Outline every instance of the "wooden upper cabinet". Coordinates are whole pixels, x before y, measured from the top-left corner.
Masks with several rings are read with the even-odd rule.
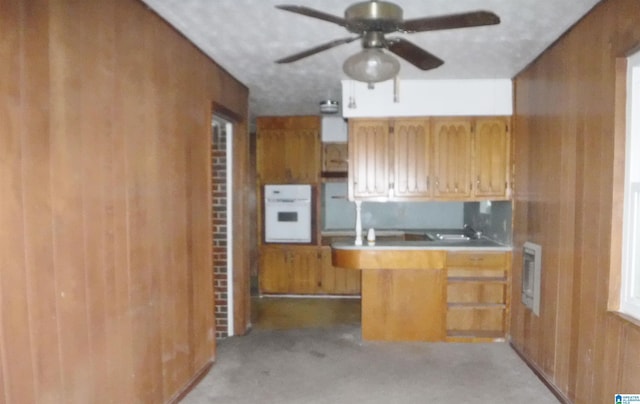
[[[391,183],[389,153],[390,148],[389,123],[388,119],[351,119],[349,123],[349,199],[388,197]]]
[[[392,126],[394,173],[393,196],[400,197],[431,197],[430,169],[432,142],[431,130],[428,119],[395,119]]]
[[[475,122],[473,168],[474,196],[482,198],[492,198],[496,199],[509,197],[510,163],[510,143],[509,122],[508,118],[497,117],[499,118],[478,118]]]
[[[471,182],[472,152],[472,120],[467,118],[445,119],[433,118],[434,146],[434,176],[435,182],[433,191],[435,197],[442,199],[463,199],[471,197]]]
[[[258,180],[261,184],[276,183],[309,183],[314,184],[318,182],[321,168],[321,153],[320,136],[321,122],[319,116],[296,116],[292,117],[257,117],[257,134],[256,161]]]
[[[438,200],[471,200],[508,199],[510,195],[510,173],[511,167],[509,117],[436,117],[430,118],[350,119],[349,124],[349,197],[353,199]]]
[[[348,150],[347,143],[323,143],[322,152],[323,157],[322,162],[322,173],[347,173],[348,169]]]

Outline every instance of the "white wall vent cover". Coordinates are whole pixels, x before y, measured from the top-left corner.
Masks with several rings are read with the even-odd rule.
[[[527,307],[533,311],[535,315],[539,316],[540,312],[540,300],[541,278],[541,246],[530,242],[525,242],[523,246],[523,262],[522,285],[522,303]]]

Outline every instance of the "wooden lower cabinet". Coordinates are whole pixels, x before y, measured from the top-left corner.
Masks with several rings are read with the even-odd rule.
[[[389,341],[442,341],[445,337],[444,287],[445,279],[443,269],[366,269],[362,270],[363,285],[362,290],[362,338],[366,340]]]
[[[317,247],[313,246],[263,246],[260,251],[259,270],[259,281],[261,293],[291,294],[301,294],[314,293],[318,288],[319,257]]]
[[[447,277],[447,302],[446,325],[447,340],[459,342],[480,342],[502,340],[506,337],[508,326],[508,310],[510,302],[509,286],[511,269],[511,254],[507,252],[456,252],[448,251],[446,265]]]
[[[444,269],[445,255],[444,251],[402,249],[398,250],[354,249],[345,249],[333,248],[333,263],[342,268],[360,269],[362,273],[362,336],[363,340],[384,341],[441,341],[445,339],[445,292],[446,277]]]
[[[331,249],[327,246],[266,245],[260,248],[259,271],[260,294],[310,294],[358,295],[360,291],[360,271],[333,267],[331,263]]]

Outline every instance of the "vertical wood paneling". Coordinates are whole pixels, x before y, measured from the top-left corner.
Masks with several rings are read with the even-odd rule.
[[[213,359],[215,349],[211,258],[209,133],[211,106],[214,102],[246,120],[247,90],[139,2],[130,0],[73,2],[0,0],[0,145],[0,380],[0,403],[167,402]],[[239,187],[248,171],[245,151],[238,151]],[[237,217],[247,216],[241,206]]]
[[[640,358],[640,332],[637,328],[633,328],[628,326],[624,327],[622,334],[622,341],[625,352],[621,359],[620,368],[620,376],[619,387],[620,391],[637,391],[638,385],[638,375],[640,375],[640,361],[637,360]]]
[[[24,8],[16,4],[2,4],[0,51],[2,62],[0,69],[0,90],[2,97],[0,120],[2,127],[0,138],[0,187],[3,191],[0,203],[0,294],[0,348],[4,380],[3,394],[6,401],[35,401],[34,361],[30,331],[28,296],[28,276],[25,265],[24,222],[24,205],[21,185],[22,181],[23,154],[21,136],[25,129],[22,112],[25,95],[20,81],[24,80],[23,63],[25,56]],[[12,21],[18,23],[12,31]]]
[[[154,76],[157,66],[146,64],[154,59],[154,47],[152,27],[148,24],[139,24],[144,18],[144,10],[137,8],[130,11],[126,21],[131,28],[126,29],[126,42],[129,67],[126,73],[127,81],[126,98],[122,100],[124,107],[122,119],[130,124],[126,129],[125,156],[128,171],[126,180],[130,239],[130,297],[133,338],[135,399],[141,402],[157,402],[161,397],[160,373],[161,369],[160,355],[159,324],[156,311],[159,303],[159,286],[156,282],[161,269],[156,267],[155,254],[160,254],[159,247],[160,240],[154,218],[158,217],[157,200],[160,196],[157,189],[157,121],[158,117],[156,93],[153,88]],[[140,137],[135,133],[147,133]]]
[[[212,243],[211,220],[211,164],[210,160],[211,140],[211,102],[204,105],[192,105],[189,109],[190,117],[184,129],[187,143],[186,154],[187,163],[186,172],[191,177],[200,178],[200,181],[189,181],[187,195],[189,215],[187,219],[189,259],[188,285],[191,289],[192,318],[193,324],[190,344],[194,352],[192,363],[194,372],[205,366],[215,353],[214,309],[210,303],[213,298],[213,266],[211,250]],[[216,93],[224,90],[214,85],[218,80],[223,81],[220,72],[210,75],[194,69],[191,73],[196,80],[188,84],[190,92],[185,94],[199,95],[204,99],[208,93]],[[203,91],[202,82],[211,85]],[[199,268],[210,268],[207,272],[196,270]],[[206,255],[194,253],[199,251],[208,251]],[[201,120],[206,121],[206,127],[202,127]],[[220,94],[221,98],[227,94]]]
[[[81,7],[66,7],[61,3],[50,3],[50,46],[51,98],[66,101],[51,103],[51,183],[52,191],[54,271],[56,275],[55,289],[57,297],[57,323],[60,339],[63,384],[65,397],[73,401],[85,399],[93,381],[92,358],[85,355],[90,352],[89,333],[86,323],[89,317],[87,292],[86,229],[82,213],[86,202],[83,197],[83,147],[88,140],[83,135],[84,121],[77,118],[83,114],[83,86],[90,84],[82,81],[86,61],[80,56],[85,50],[83,24],[66,24],[81,17]]]
[[[108,309],[111,299],[111,288],[108,282],[110,273],[107,258],[109,200],[107,196],[110,191],[108,187],[110,158],[109,145],[113,131],[111,101],[114,96],[114,90],[111,84],[114,77],[113,61],[115,50],[114,46],[115,32],[113,26],[104,19],[103,15],[114,17],[113,5],[105,4],[99,8],[84,7],[77,17],[82,19],[79,25],[84,33],[94,27],[95,35],[89,49],[83,44],[84,53],[92,49],[95,53],[95,57],[83,61],[84,77],[89,84],[83,86],[83,94],[90,94],[91,91],[105,96],[88,100],[84,96],[79,114],[85,118],[82,122],[82,158],[79,163],[84,167],[82,177],[83,203],[83,230],[85,242],[85,268],[93,268],[87,271],[86,284],[90,354],[92,369],[91,389],[100,397],[107,397],[115,386],[98,382],[101,376],[109,374],[109,364],[113,347],[109,350],[110,338],[114,331],[109,322]]]
[[[514,215],[514,239],[516,250],[514,265],[514,296],[520,293],[521,255],[518,250],[527,239],[539,243],[543,246],[542,314],[536,318],[516,299],[512,307],[512,339],[514,346],[524,353],[561,392],[577,403],[608,402],[616,392],[640,390],[638,369],[623,358],[638,356],[639,340],[628,336],[638,334],[637,326],[608,313],[611,236],[613,197],[616,59],[640,44],[640,3],[628,0],[605,0],[515,79],[515,155],[516,169]]]
[[[109,269],[112,298],[109,303],[112,308],[110,315],[113,333],[109,339],[112,343],[110,351],[111,362],[109,369],[108,380],[114,400],[126,400],[134,397],[135,382],[134,365],[135,353],[133,343],[134,335],[131,309],[130,280],[132,268],[130,257],[130,241],[128,213],[129,209],[129,190],[126,186],[129,170],[126,152],[127,140],[132,123],[128,120],[124,119],[128,110],[126,101],[129,93],[129,61],[131,53],[136,51],[127,43],[127,26],[136,23],[128,20],[129,11],[125,1],[114,2],[113,21],[119,21],[119,24],[113,24],[114,30],[115,52],[113,65],[114,71],[114,97],[111,104],[113,130],[108,151],[110,160],[110,177],[106,185],[110,191],[107,195],[107,208],[109,224],[109,245],[113,248],[108,250],[107,265]]]
[[[40,2],[29,2],[24,8],[26,36],[32,40],[25,42],[25,60],[30,62],[24,64],[24,111],[29,111],[29,118],[23,122],[24,128],[22,134],[23,156],[23,193],[26,206],[24,219],[25,233],[25,262],[29,284],[30,321],[34,363],[35,401],[45,403],[52,403],[61,401],[61,376],[59,342],[56,320],[56,307],[55,274],[53,270],[52,227],[51,229],[50,145],[48,136],[42,136],[49,132],[49,122],[46,113],[49,94],[47,30],[48,26],[48,6]]]

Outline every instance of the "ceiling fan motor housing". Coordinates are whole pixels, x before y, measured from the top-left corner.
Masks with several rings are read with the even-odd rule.
[[[345,19],[347,23],[347,28],[350,32],[359,33],[369,31],[375,31],[388,33],[397,31],[403,20],[403,13],[402,8],[393,3],[382,1],[367,1],[354,4],[347,8],[345,12]]]

